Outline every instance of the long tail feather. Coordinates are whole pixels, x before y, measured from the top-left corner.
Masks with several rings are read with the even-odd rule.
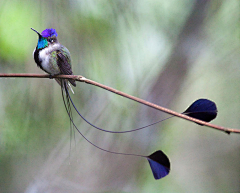
[[[135,129],[124,131],[111,131],[100,128],[94,125],[85,118],[83,116],[78,110],[75,105],[73,101],[72,100],[67,88],[68,88],[66,84],[65,82],[65,89],[68,100],[69,103],[70,101],[75,110],[82,119],[87,123],[93,127],[101,131],[107,132],[110,133],[127,133],[136,131],[141,130],[154,125],[164,121],[173,117],[176,117],[173,115],[159,121],[153,123],[146,126],[145,126]],[[183,114],[191,116],[191,114],[194,114],[194,112],[183,112]],[[198,113],[204,114],[205,111],[201,112],[202,111],[198,111]]]
[[[168,158],[163,152],[159,150],[148,156],[140,155],[139,154],[123,153],[111,151],[104,149],[96,145],[85,137],[77,127],[73,121],[72,116],[70,104],[70,100],[75,109],[75,105],[73,103],[68,91],[66,84],[66,82],[64,82],[62,90],[62,95],[64,103],[64,105],[68,114],[70,121],[80,135],[89,143],[93,146],[100,150],[108,153],[120,155],[131,156],[146,158],[147,159],[149,163],[153,174],[155,179],[160,179],[164,177],[169,174],[170,168],[170,162]],[[64,95],[64,90],[66,91],[66,95]],[[66,98],[66,102],[65,100]]]

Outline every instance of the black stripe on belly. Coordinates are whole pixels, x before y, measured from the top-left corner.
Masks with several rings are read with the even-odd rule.
[[[39,67],[43,70],[41,63],[43,62],[39,59],[39,53],[41,50],[42,49],[37,49],[37,47],[34,53],[34,59],[38,67]]]

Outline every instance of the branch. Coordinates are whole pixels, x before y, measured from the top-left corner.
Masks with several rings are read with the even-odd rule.
[[[240,130],[238,129],[229,128],[216,125],[197,119],[188,116],[160,106],[149,102],[144,100],[125,93],[112,88],[99,83],[91,80],[79,75],[60,75],[52,76],[45,74],[27,74],[23,73],[19,74],[20,73],[14,74],[8,74],[0,73],[0,77],[4,77],[7,78],[12,77],[16,78],[20,77],[25,78],[51,78],[49,79],[56,78],[69,79],[73,79],[77,81],[82,82],[96,86],[114,93],[121,96],[135,101],[155,109],[180,118],[193,122],[221,131],[225,132],[228,134],[232,133],[236,133],[240,134]]]

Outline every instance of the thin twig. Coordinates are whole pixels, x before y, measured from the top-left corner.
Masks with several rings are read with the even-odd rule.
[[[79,75],[60,75],[54,76],[39,74],[23,74],[25,73],[18,74],[20,73],[14,74],[1,74],[0,72],[0,77],[5,77],[5,78],[9,77],[13,77],[15,78],[19,77],[32,78],[56,78],[73,79],[77,81],[84,82],[101,88],[107,90],[116,94],[135,101],[155,109],[180,118],[206,126],[212,128],[225,132],[228,134],[233,133],[239,133],[240,135],[240,130],[238,129],[228,128],[216,125],[194,118],[188,116],[160,106],[155,104],[133,96],[104,85]]]

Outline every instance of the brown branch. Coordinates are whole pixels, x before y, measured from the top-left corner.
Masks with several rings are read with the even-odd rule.
[[[13,77],[15,78],[19,77],[32,78],[56,78],[73,79],[77,81],[84,82],[101,88],[107,90],[116,94],[135,101],[155,109],[180,118],[206,126],[212,128],[228,133],[228,134],[233,133],[239,133],[240,135],[240,130],[238,129],[228,128],[216,125],[196,119],[180,113],[178,113],[174,111],[160,106],[149,102],[144,100],[125,93],[112,88],[107,86],[91,80],[79,75],[62,75],[52,76],[45,74],[23,74],[25,73],[17,74],[1,74],[0,72],[0,77],[5,77],[5,78],[9,77]]]

